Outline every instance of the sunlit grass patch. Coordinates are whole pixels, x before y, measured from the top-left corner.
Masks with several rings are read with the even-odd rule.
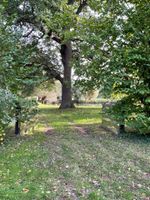
[[[91,106],[90,107],[84,106],[77,106],[77,108],[76,109],[72,109],[62,110],[58,109],[58,106],[52,106],[44,105],[40,105],[41,112],[39,116],[41,120],[42,121],[43,121],[42,118],[43,116],[45,119],[45,115],[47,115],[47,117],[46,121],[48,121],[48,124],[55,127],[57,129],[64,128],[70,124],[82,124],[80,125],[86,124],[90,124],[101,123],[102,121],[102,117],[100,112],[101,110],[100,106],[95,107]]]

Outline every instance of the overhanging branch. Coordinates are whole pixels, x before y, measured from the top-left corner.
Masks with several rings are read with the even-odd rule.
[[[51,78],[55,78],[55,79],[60,81],[61,84],[63,84],[63,78],[60,73],[59,73],[54,69],[48,66],[49,65],[44,65],[44,69],[45,69],[50,79]]]

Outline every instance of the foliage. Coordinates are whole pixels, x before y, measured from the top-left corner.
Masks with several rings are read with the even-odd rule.
[[[20,122],[26,122],[33,118],[34,116],[37,112],[37,105],[38,105],[37,101],[32,99],[22,98],[18,97],[17,99],[16,97],[14,104],[15,104],[14,107],[14,112],[12,113],[15,113],[15,109],[16,109],[15,105],[18,104],[19,104],[20,108],[20,112],[18,117]],[[15,115],[14,116],[15,118]]]
[[[5,135],[4,131],[2,127],[0,127],[0,144],[3,144],[3,142]]]
[[[118,119],[117,115],[122,115],[122,108],[124,108],[126,122],[131,124],[136,128],[143,133],[149,133],[150,121],[150,105],[149,101],[150,95],[150,81],[149,77],[150,71],[150,56],[149,58],[150,50],[149,38],[150,32],[149,26],[150,14],[150,6],[149,1],[145,0],[143,1],[128,1],[128,3],[118,1],[111,3],[110,9],[106,6],[96,8],[96,5],[93,9],[99,13],[99,17],[92,17],[86,25],[87,27],[87,34],[82,37],[86,37],[88,42],[81,44],[82,52],[80,58],[80,67],[77,67],[76,72],[80,76],[79,83],[89,89],[94,88],[99,88],[104,94],[108,95],[120,93],[125,97],[115,106],[113,112],[116,116],[116,119]],[[82,57],[86,57],[87,58],[83,60]],[[90,30],[91,34],[88,34]],[[119,119],[118,123],[120,123]]]
[[[25,123],[29,122],[30,118],[31,120],[37,112],[37,102],[31,99],[30,99],[19,97],[13,94],[9,91],[3,90],[5,89],[0,89],[0,140],[2,141],[3,137],[5,134],[5,130],[11,122],[13,124],[16,119],[16,104],[19,104],[20,108],[20,112],[18,116],[17,116],[20,122]]]
[[[28,111],[32,110],[32,105],[34,111],[35,103],[27,100],[26,97],[35,85],[39,84],[41,80],[40,76],[41,70],[39,66],[33,64],[34,56],[34,50],[31,45],[25,46],[20,39],[19,31],[17,35],[16,35],[11,25],[10,21],[6,22],[3,13],[4,12],[3,7],[0,7],[0,48],[1,52],[0,57],[0,126],[4,131],[10,122],[14,122],[15,118],[16,108],[16,100],[22,105],[23,113],[21,119],[23,121],[29,120],[30,117],[32,117],[32,111],[30,112]]]
[[[13,102],[15,98],[15,97],[10,91],[2,89],[0,89],[0,143],[3,142],[4,137],[5,133],[4,134],[5,128],[6,126],[7,128],[7,126],[12,120],[13,106]]]
[[[0,124],[3,126],[8,125],[10,123],[11,119],[10,115],[12,115],[13,110],[13,106],[15,98],[15,94],[14,96],[10,91],[2,89],[0,89]]]

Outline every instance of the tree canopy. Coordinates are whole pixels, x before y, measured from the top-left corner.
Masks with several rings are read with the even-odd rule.
[[[146,1],[122,1],[124,2],[117,1],[109,7],[109,9],[102,13],[96,18],[94,17],[89,20],[89,24],[87,26],[87,37],[89,42],[83,45],[79,63],[80,63],[81,68],[77,68],[77,72],[79,76],[79,82],[87,88],[100,88],[102,92],[107,95],[120,93],[124,96],[114,107],[115,118],[121,121],[123,112],[127,122],[134,127],[141,131],[145,131],[149,132],[150,122],[150,81],[149,77],[150,71],[150,45],[149,41],[150,31],[149,27],[150,13],[150,2]],[[86,63],[82,58],[87,57]],[[95,6],[95,8],[98,13],[98,9]]]

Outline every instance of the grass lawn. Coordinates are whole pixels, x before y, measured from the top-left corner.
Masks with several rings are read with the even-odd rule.
[[[144,137],[136,137],[130,136],[119,137],[100,126],[102,121],[99,107],[79,107],[75,109],[64,111],[58,110],[56,106],[41,105],[39,114],[37,118],[35,129],[32,134],[21,136],[17,138],[13,137],[6,141],[4,145],[0,146],[0,200],[87,200],[150,200],[150,138]]]

